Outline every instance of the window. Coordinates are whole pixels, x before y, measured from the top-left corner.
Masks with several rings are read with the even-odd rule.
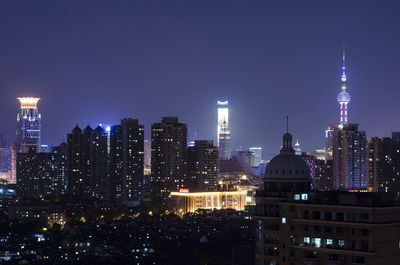
[[[306,243],[307,245],[310,244],[310,237],[304,237],[303,241],[305,245]]]
[[[300,194],[294,194],[294,200],[300,200]]]
[[[286,224],[286,218],[284,216],[282,219],[282,224]]]
[[[321,247],[321,238],[313,238],[313,241],[315,242],[313,242],[316,248],[317,246],[317,248]]]
[[[343,248],[344,246],[344,240],[338,240],[338,246]]]
[[[302,194],[301,196],[301,200],[308,200],[308,194]]]
[[[326,239],[326,243],[327,247],[329,247],[333,245],[333,239]]]

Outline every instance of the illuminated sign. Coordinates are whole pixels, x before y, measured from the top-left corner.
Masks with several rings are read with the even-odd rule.
[[[217,101],[217,105],[222,106],[227,106],[228,105],[228,101],[227,100],[225,101]]]
[[[189,193],[189,189],[185,188],[180,188],[179,191],[181,193]]]

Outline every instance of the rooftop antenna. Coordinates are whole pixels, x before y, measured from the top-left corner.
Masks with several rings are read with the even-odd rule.
[[[288,134],[288,116],[287,114],[286,118],[287,132]]]

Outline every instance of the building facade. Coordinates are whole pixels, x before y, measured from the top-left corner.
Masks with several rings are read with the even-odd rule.
[[[172,196],[176,206],[176,211],[182,215],[190,212],[194,212],[199,209],[206,209],[210,210],[219,209],[234,209],[238,211],[243,211],[246,205],[246,199],[247,191],[220,191],[198,192],[190,192],[185,189],[181,189],[180,192],[172,192],[171,195]]]
[[[138,119],[123,119],[120,125],[112,126],[110,133],[110,166],[111,196],[112,200],[118,201],[130,205],[137,205],[142,201],[143,195],[144,160],[144,126],[139,124]]]
[[[151,131],[151,161],[152,183],[154,190],[154,195],[160,198],[163,205],[166,200],[170,197],[170,192],[177,191],[182,187],[184,187],[187,175],[187,124],[179,123],[177,117],[163,117],[161,123],[153,123]]]
[[[103,200],[108,200],[110,194],[109,190],[110,184],[108,169],[108,134],[103,128],[99,126],[94,130],[88,125],[83,131],[77,126],[73,129],[71,133],[67,135],[67,158],[68,193],[72,198],[79,199],[95,198]]]
[[[372,137],[368,143],[367,151],[368,155],[367,163],[368,175],[368,190],[376,192],[394,192],[399,195],[400,191],[400,143],[396,141],[396,138],[382,137],[384,138]]]
[[[313,181],[315,189],[321,191],[331,191],[333,186],[333,161],[331,160],[324,160],[316,159],[315,161],[314,172],[315,176]]]
[[[56,200],[65,194],[67,186],[66,168],[67,158],[65,145],[61,145],[52,149],[52,152],[48,153],[39,153],[33,148],[29,149],[28,153],[18,153],[17,158],[17,194],[18,198],[39,199],[43,198]]]
[[[364,131],[358,131],[358,124],[344,124],[335,128],[332,135],[332,147],[333,153],[332,157],[333,163],[333,189],[338,190],[349,190],[353,189],[362,190],[367,190],[367,172],[366,147],[367,143],[366,136]]]
[[[194,146],[188,148],[188,172],[187,177],[188,181],[186,187],[191,191],[215,191],[218,186],[219,162],[219,154],[218,147],[215,147],[212,140],[196,140]]]

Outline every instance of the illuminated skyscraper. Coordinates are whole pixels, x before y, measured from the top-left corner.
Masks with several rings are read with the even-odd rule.
[[[217,101],[218,110],[218,114],[217,137],[217,143],[219,147],[219,150],[220,160],[229,160],[231,156],[231,143],[230,145],[231,136],[229,126],[229,114],[228,101]]]
[[[16,98],[20,101],[20,111],[17,115],[16,145],[17,152],[27,153],[30,148],[34,148],[38,151],[40,146],[41,138],[41,115],[38,110],[37,104],[40,99],[41,98],[25,97]]]

